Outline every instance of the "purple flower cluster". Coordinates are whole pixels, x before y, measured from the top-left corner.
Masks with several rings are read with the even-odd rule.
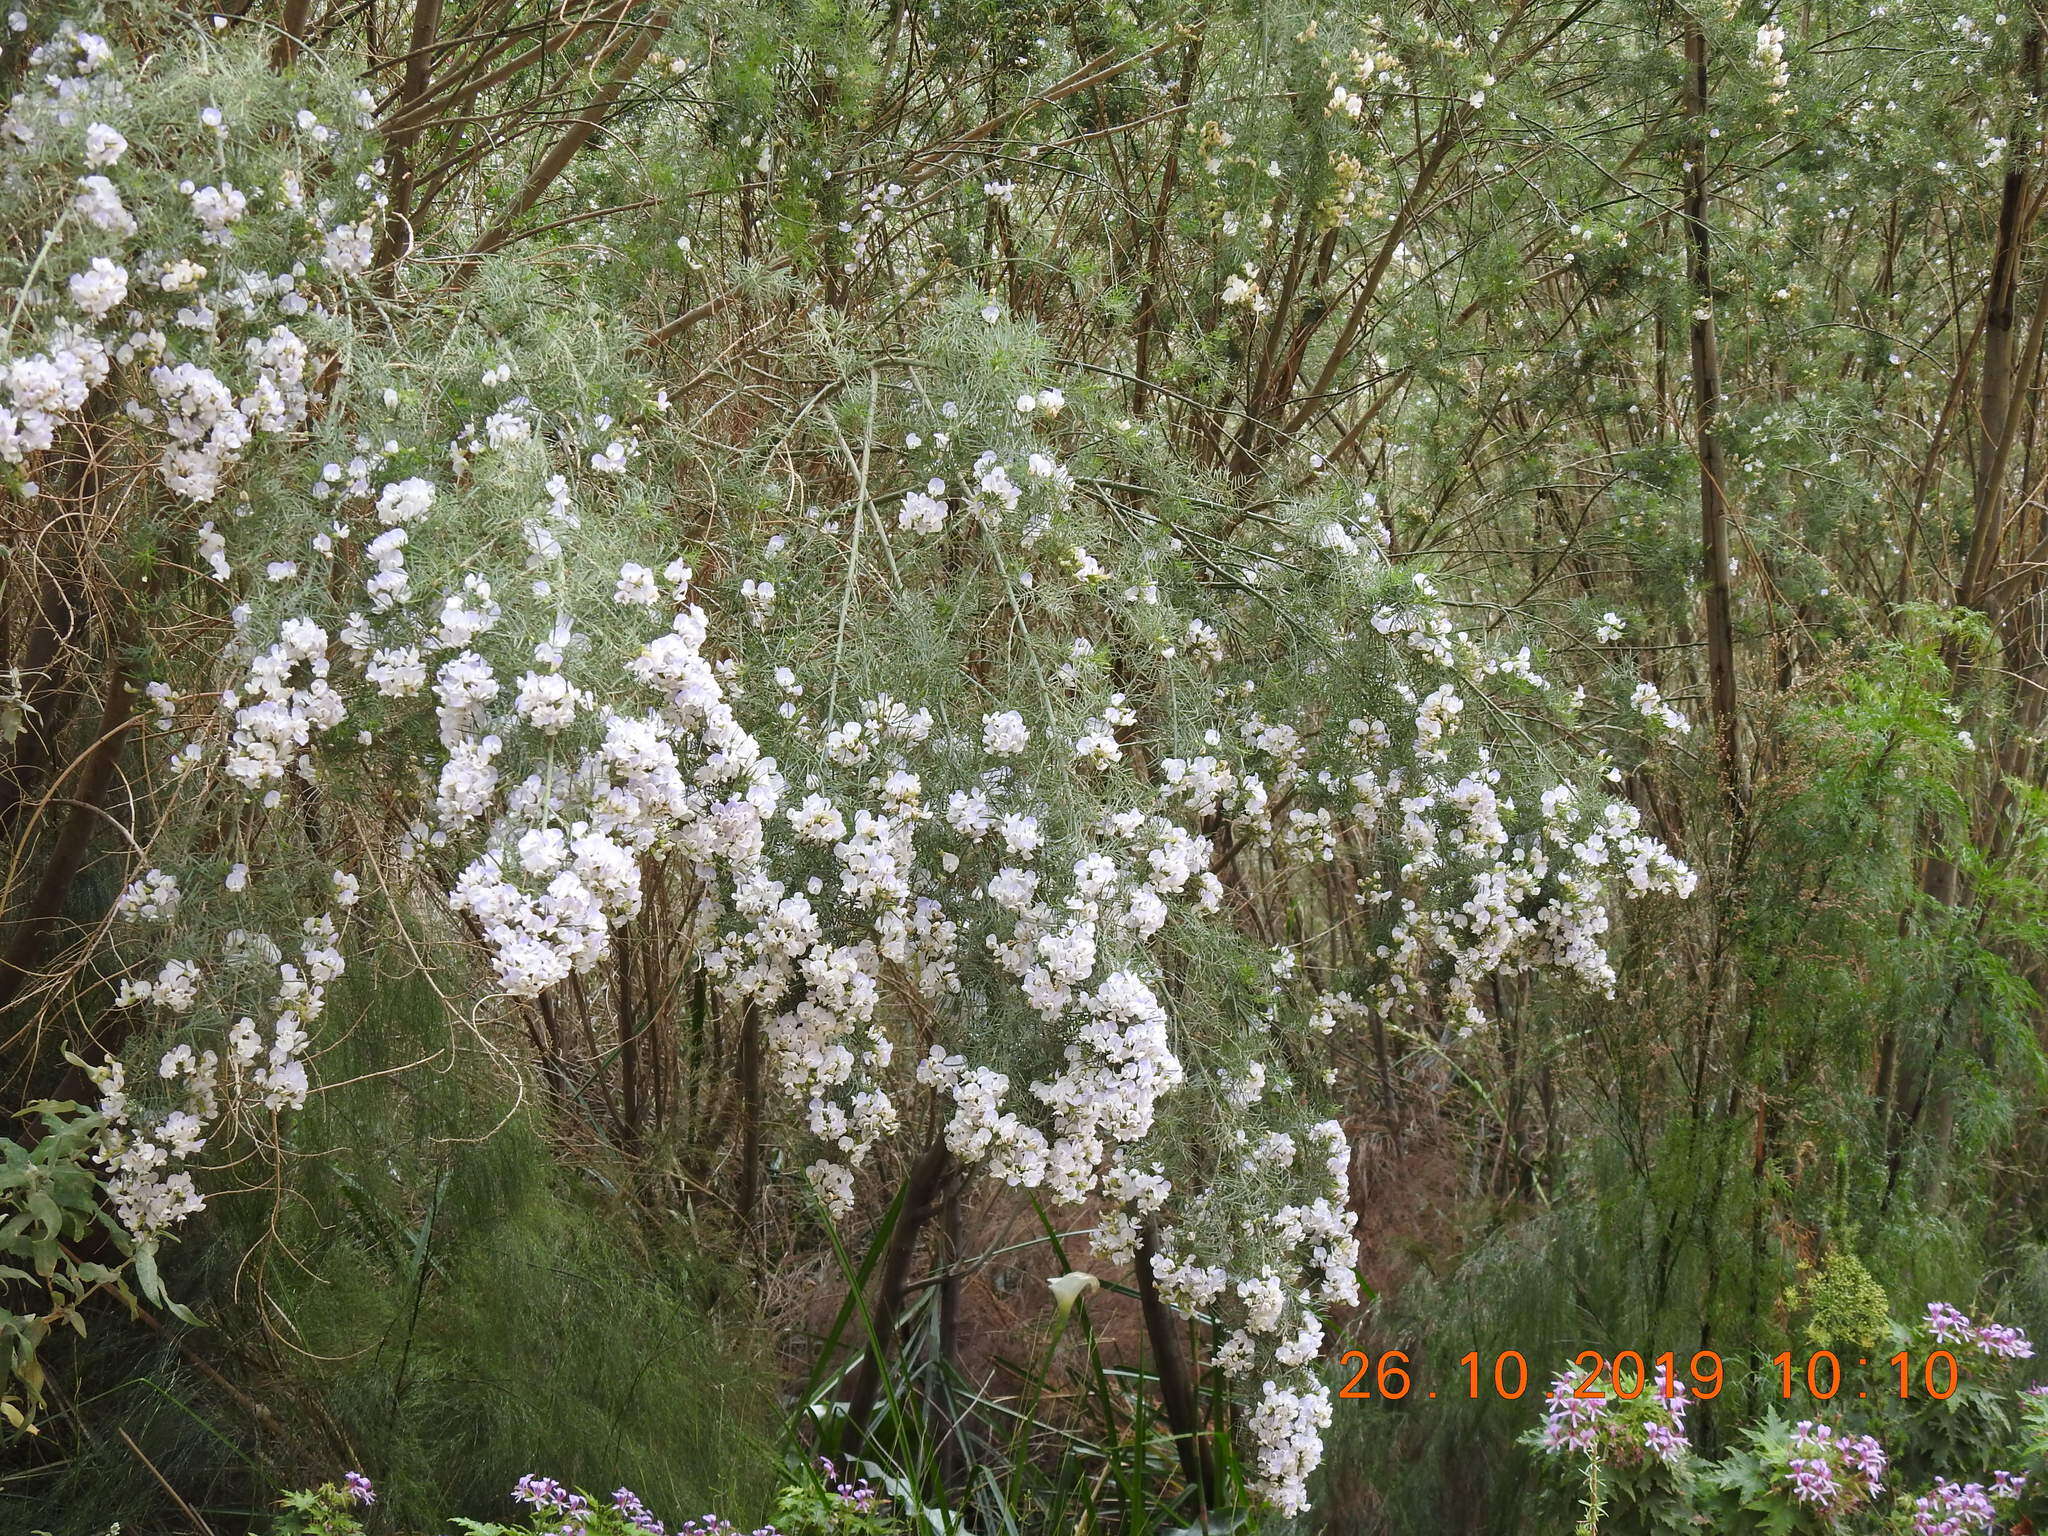
[[[1574,1374],[1569,1369],[1554,1379],[1547,1394],[1545,1418],[1538,1444],[1551,1455],[1567,1452],[1591,1453],[1605,1441],[1606,1452],[1631,1458],[1640,1452],[1635,1442],[1636,1426],[1640,1425],[1640,1447],[1667,1464],[1676,1464],[1690,1448],[1685,1431],[1685,1415],[1689,1405],[1685,1385],[1661,1369],[1653,1388],[1638,1401],[1648,1404],[1649,1418],[1609,1417],[1609,1400],[1605,1397],[1577,1396]]]
[[[655,1519],[638,1495],[632,1489],[621,1487],[612,1493],[613,1506],[635,1529],[644,1532],[649,1536],[667,1536],[665,1528],[659,1520]]]
[[[1652,1453],[1668,1464],[1675,1463],[1683,1457],[1688,1446],[1688,1442],[1682,1430],[1660,1422],[1653,1421],[1644,1427],[1644,1441]]]
[[[1796,1500],[1822,1510],[1878,1497],[1887,1463],[1885,1453],[1874,1436],[1839,1436],[1831,1425],[1801,1420],[1793,1430],[1788,1468],[1791,1488]]]
[[[575,1508],[588,1509],[587,1501],[554,1479],[529,1474],[521,1477],[512,1492],[512,1498],[539,1511],[559,1512]]]
[[[828,1491],[859,1513],[866,1514],[874,1510],[880,1498],[867,1479],[842,1480],[832,1459],[820,1457],[818,1467]]]
[[[1975,1337],[1978,1348],[1983,1352],[2009,1359],[2031,1358],[2034,1352],[2032,1344],[2023,1333],[2015,1328],[1992,1324],[1982,1324],[1976,1329]]]
[[[1936,1301],[1927,1306],[1925,1318],[1927,1327],[1936,1340],[1942,1342],[1958,1342],[1968,1337],[1972,1325],[1970,1319],[1958,1309],[1946,1302]]]
[[[358,1471],[349,1471],[343,1475],[344,1491],[357,1505],[367,1507],[376,1503],[376,1495],[372,1484],[366,1475]]]
[[[1683,1458],[1689,1447],[1685,1429],[1685,1416],[1690,1404],[1685,1383],[1672,1375],[1667,1367],[1660,1362],[1654,1389],[1656,1403],[1663,1407],[1666,1417],[1662,1420],[1652,1418],[1643,1428],[1644,1441],[1649,1450],[1666,1464],[1674,1464]]]
[[[1574,1375],[1568,1370],[1554,1379],[1549,1390],[1541,1441],[1542,1448],[1552,1453],[1567,1451],[1590,1452],[1597,1444],[1602,1420],[1608,1410],[1605,1398],[1587,1398],[1574,1395]]]
[[[592,1507],[585,1496],[569,1489],[556,1480],[529,1474],[520,1478],[512,1493],[512,1498],[559,1522],[551,1536],[587,1536]]]
[[[1825,1509],[1832,1507],[1841,1492],[1840,1486],[1835,1479],[1832,1463],[1824,1456],[1807,1457],[1793,1456],[1789,1462],[1792,1489],[1796,1500]]]
[[[595,1512],[588,1498],[551,1478],[530,1474],[519,1478],[511,1498],[560,1523],[547,1536],[588,1536],[591,1517]],[[643,1536],[783,1536],[774,1526],[762,1526],[749,1533],[714,1513],[685,1521],[672,1533],[650,1512],[641,1497],[630,1488],[620,1487],[611,1494],[612,1509]],[[865,1481],[857,1486],[865,1491]]]
[[[1914,1536],[1963,1536],[1970,1532],[1989,1532],[1998,1514],[1995,1501],[2015,1499],[2026,1488],[2025,1475],[1996,1470],[1990,1490],[1979,1483],[1960,1483],[1948,1480],[1939,1481],[1931,1492],[1916,1499],[1913,1526]]]
[[[1847,1438],[1840,1443],[1842,1462],[1863,1479],[1867,1493],[1874,1498],[1881,1489],[1882,1478],[1887,1466],[1887,1459],[1881,1446],[1874,1436],[1862,1435]]]
[[[2026,1335],[2017,1328],[1990,1323],[1976,1324],[1965,1314],[1950,1304],[1938,1301],[1929,1304],[1925,1316],[1926,1327],[1936,1340],[1945,1343],[1970,1343],[1981,1353],[2006,1359],[2026,1359],[2034,1357],[2034,1348]]]

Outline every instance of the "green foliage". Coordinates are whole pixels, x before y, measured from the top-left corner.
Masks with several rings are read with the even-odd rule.
[[[363,1536],[360,1502],[347,1490],[329,1482],[314,1489],[288,1492],[279,1500],[281,1514],[271,1527],[272,1536]]]
[[[0,1195],[14,1211],[0,1225],[0,1283],[36,1283],[46,1291],[46,1309],[31,1314],[0,1313],[0,1345],[9,1373],[9,1390],[0,1396],[0,1416],[13,1431],[27,1429],[42,1398],[45,1374],[37,1355],[54,1326],[68,1326],[83,1335],[86,1323],[81,1308],[88,1296],[104,1288],[133,1305],[123,1274],[112,1266],[78,1257],[77,1246],[88,1233],[103,1227],[119,1233],[99,1204],[96,1182],[84,1164],[94,1124],[75,1117],[76,1105],[56,1104],[42,1109],[43,1134],[28,1145],[0,1137]],[[152,1303],[163,1303],[162,1286],[152,1263],[136,1272]]]
[[[167,1252],[168,1285],[203,1321],[180,1344],[217,1359],[222,1349],[274,1407],[257,1436],[234,1427],[240,1406],[191,1373],[177,1348],[143,1348],[134,1330],[103,1322],[99,1354],[62,1351],[49,1366],[70,1394],[121,1349],[131,1378],[94,1403],[111,1447],[44,1467],[30,1488],[63,1517],[53,1536],[92,1536],[150,1506],[153,1486],[110,1427],[118,1426],[217,1520],[260,1507],[279,1481],[291,1485],[340,1459],[367,1472],[379,1492],[371,1529],[425,1530],[447,1515],[489,1518],[518,1478],[541,1467],[590,1485],[628,1483],[660,1509],[766,1513],[780,1456],[764,1358],[743,1320],[720,1321],[740,1293],[737,1278],[681,1235],[650,1243],[613,1164],[562,1169],[484,1043],[452,1030],[432,985],[400,963],[397,974],[347,981],[332,1006],[346,1022],[329,1063],[340,1088],[317,1099],[291,1137],[295,1196],[281,1207],[242,1203],[214,1213],[204,1234]],[[439,1053],[440,1068],[390,1092],[392,1070]],[[252,1276],[241,1256],[270,1242],[277,1257]]]
[[[1804,1338],[1815,1350],[1873,1348],[1884,1334],[1890,1309],[1888,1296],[1853,1251],[1846,1248],[1830,1248],[1801,1290],[1794,1304],[1805,1306],[1808,1315]]]
[[[760,1509],[775,1456],[761,1363],[743,1326],[721,1328],[714,1316],[737,1282],[679,1238],[649,1243],[616,1183],[623,1169],[560,1170],[524,1108],[478,1091],[481,1062],[466,1052],[448,1063],[451,1075],[395,1095],[375,1076],[323,1099],[294,1140],[324,1153],[306,1169],[305,1193],[280,1234],[296,1262],[271,1269],[268,1305],[289,1321],[294,1345],[325,1365],[310,1384],[379,1489],[391,1518],[419,1523],[441,1512],[486,1513],[522,1474],[541,1468],[578,1482],[623,1481],[663,1508]],[[425,980],[380,981],[357,992],[366,1025],[350,1076],[376,1074],[446,1041],[447,1020]],[[312,1211],[340,1212],[338,1220],[312,1220]]]

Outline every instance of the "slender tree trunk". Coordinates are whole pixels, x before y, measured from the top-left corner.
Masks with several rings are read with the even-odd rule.
[[[1719,428],[1721,377],[1713,304],[1707,155],[1710,143],[1704,128],[1709,86],[1707,43],[1701,28],[1688,21],[1685,37],[1687,72],[1686,110],[1697,126],[1688,139],[1683,216],[1687,232],[1687,277],[1692,303],[1691,356],[1700,478],[1701,541],[1706,580],[1705,636],[1708,666],[1710,710],[1719,776],[1731,820],[1740,821],[1745,803],[1738,716],[1730,568],[1731,556],[1726,471]]]
[[[2027,134],[2017,131],[2002,188],[1992,267],[1986,290],[1975,452],[1972,536],[1956,598],[1961,606],[1980,607],[1996,567],[2002,541],[2005,473],[2013,438],[2015,381],[2014,330],[2030,198]],[[2039,76],[2041,36],[2038,26],[2030,31],[2023,47],[2023,69],[2030,79]]]
[[[1205,1514],[1215,1506],[1215,1474],[1209,1445],[1201,1432],[1198,1391],[1182,1354],[1175,1316],[1158,1295],[1152,1271],[1152,1259],[1155,1251],[1149,1227],[1141,1227],[1136,1266],[1136,1281],[1148,1339],[1159,1378],[1162,1406],[1184,1476],[1197,1491]]]
[[[393,133],[389,144],[390,200],[377,258],[378,266],[388,271],[413,245],[414,192],[417,176],[414,147],[422,127],[416,122]],[[431,49],[439,30],[443,0],[416,0],[398,103],[394,116],[401,119],[419,104],[428,87],[433,58]]]
[[[294,63],[305,41],[311,10],[312,0],[285,0],[281,14],[278,37],[273,49],[272,60],[274,68],[283,69]]]
[[[2012,134],[2012,153],[2001,189],[2000,208],[1980,330],[1982,338],[1973,464],[1973,519],[1969,545],[1955,595],[1957,604],[1989,613],[1989,594],[1997,574],[2005,520],[2004,488],[2012,443],[2016,435],[2014,332],[2017,299],[2032,204],[2029,150],[2033,126],[2023,120]],[[1954,905],[1960,893],[1960,875],[1956,864],[1937,849],[1929,853],[1922,874],[1922,889],[1942,905]],[[2037,20],[2023,44],[2022,69],[2038,95],[2043,35]],[[1944,654],[1960,686],[1970,671],[1966,654],[1953,643],[1944,644]],[[2028,378],[2038,358],[2043,316],[2037,311],[2028,342]]]
[[[950,1155],[942,1135],[936,1134],[910,1169],[899,1214],[884,1256],[874,1305],[870,1314],[870,1342],[848,1384],[846,1434],[841,1449],[847,1456],[857,1454],[871,1421],[886,1362],[884,1358],[898,1332],[908,1291],[909,1272],[923,1228],[938,1208],[937,1195],[950,1166]]]
[[[1171,121],[1169,148],[1148,238],[1144,287],[1135,326],[1137,333],[1133,414],[1143,415],[1149,407],[1156,348],[1163,328],[1160,318],[1165,258],[1164,247],[1173,194],[1178,184],[1180,145],[1186,129],[1184,109],[1191,97],[1203,40],[1200,34],[1190,39],[1183,54],[1175,101],[1184,111]]]
[[[643,1006],[636,992],[635,964],[641,939],[631,927],[619,931],[617,944],[615,997],[621,1073],[619,1133],[620,1148],[629,1159],[637,1160],[643,1149],[643,1101],[642,1036],[645,1026],[640,1016]]]

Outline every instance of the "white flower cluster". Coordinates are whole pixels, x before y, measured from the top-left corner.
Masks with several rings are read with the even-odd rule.
[[[1258,268],[1247,264],[1241,271],[1227,278],[1220,293],[1220,301],[1227,306],[1247,308],[1254,315],[1264,314],[1270,309],[1271,303],[1258,280]]]
[[[176,1021],[192,1016],[202,1003],[235,1020],[216,1049],[181,1040],[160,1054],[155,1074],[175,1097],[170,1104],[139,1102],[130,1094],[124,1062],[112,1057],[89,1073],[100,1091],[94,1160],[108,1170],[107,1193],[117,1218],[134,1239],[148,1244],[205,1205],[188,1166],[204,1152],[217,1124],[248,1106],[274,1112],[303,1109],[311,1087],[304,1057],[313,1026],[326,1007],[325,988],[346,970],[332,914],[322,913],[302,921],[293,958],[268,934],[241,929],[230,930],[206,964],[173,958],[151,975],[124,980],[116,1002],[123,1008],[149,1008]],[[122,893],[116,910],[143,920],[171,922],[182,903],[175,880],[154,868]]]
[[[1637,684],[1633,690],[1630,701],[1631,706],[1640,716],[1667,731],[1676,734],[1688,734],[1692,725],[1685,715],[1667,702],[1655,684],[1645,681]]]
[[[305,265],[288,259],[266,270],[249,270],[226,259],[257,195],[225,178],[202,186],[135,164],[122,131],[110,121],[128,108],[127,88],[106,41],[68,24],[31,55],[37,85],[10,100],[0,136],[17,156],[47,159],[51,175],[82,167],[92,173],[69,179],[76,193],[40,238],[41,257],[61,280],[49,289],[28,281],[11,356],[0,357],[0,464],[21,465],[54,447],[60,431],[84,423],[90,397],[114,381],[119,416],[157,441],[159,473],[179,497],[209,503],[258,437],[289,437],[304,425],[309,405],[307,346],[285,322],[315,309],[302,287]],[[175,197],[191,213],[207,261],[165,247],[176,238],[168,213]],[[264,227],[309,250],[318,228],[293,225],[288,194]],[[350,141],[331,145],[318,166],[332,166],[334,154],[361,151]],[[124,187],[153,223],[147,232],[124,196]]]
[[[281,169],[281,183],[260,186],[242,167],[279,164],[265,124],[228,124],[217,108],[185,130],[152,135],[152,154],[132,156],[127,132],[143,89],[106,40],[67,22],[35,50],[0,123],[10,182],[29,208],[42,187],[47,218],[9,233],[30,266],[16,297],[0,368],[0,465],[33,497],[40,455],[65,451],[116,467],[131,454],[184,503],[214,502],[259,443],[289,444],[308,427],[313,350],[288,322],[323,314],[292,251],[310,248],[316,234],[303,215],[305,181],[343,182],[373,156],[358,134]],[[100,1092],[95,1150],[115,1216],[138,1241],[149,1243],[203,1205],[192,1167],[227,1121],[301,1107],[311,1087],[304,1058],[330,982],[343,972],[337,926],[326,912],[305,918],[288,945],[248,926],[203,940],[205,908],[244,901],[250,874],[238,864],[198,884],[156,865],[141,871],[113,902],[120,977],[115,1000],[140,1038],[167,1037],[146,1095],[130,1085],[128,1065],[112,1058],[94,1071]],[[248,660],[246,686],[225,702],[233,735],[221,760],[238,783],[276,800],[290,773],[307,771],[315,735],[340,722],[341,704],[327,683],[327,634],[311,621],[286,626],[274,644]],[[220,531],[210,522],[197,531],[197,553],[218,582],[233,580]],[[171,729],[179,709],[173,689],[151,685],[158,726]],[[188,774],[206,755],[195,741],[171,755],[174,773]],[[181,158],[206,167],[204,185],[166,169]],[[335,899],[345,904],[353,888],[336,882]],[[358,128],[369,104],[358,95]]]
[[[1226,1329],[1218,1364],[1259,1387],[1249,1446],[1259,1491],[1287,1513],[1303,1508],[1330,1402],[1314,1377],[1326,1310],[1358,1295],[1345,1132],[1303,1110],[1293,1075],[1322,1037],[1366,1020],[1426,1016],[1481,1028],[1491,978],[1540,968],[1607,988],[1611,892],[1689,891],[1692,878],[1623,806],[1554,787],[1526,812],[1466,722],[1492,684],[1546,688],[1526,652],[1493,651],[1456,628],[1425,577],[1353,634],[1331,613],[1330,654],[1366,655],[1395,681],[1368,707],[1334,684],[1307,706],[1261,688],[1262,660],[1227,650],[1237,620],[1215,583],[1174,612],[1163,552],[1132,552],[1074,511],[1090,487],[1041,440],[970,454],[935,430],[936,465],[902,494],[890,559],[979,560],[963,529],[1020,563],[1000,588],[1024,627],[1069,624],[1033,688],[977,684],[976,701],[851,693],[774,649],[778,627],[804,621],[797,560],[731,583],[718,632],[681,561],[606,549],[578,512],[577,475],[611,504],[660,445],[605,415],[559,423],[525,397],[501,398],[456,432],[404,447],[365,421],[316,419],[313,384],[320,285],[371,263],[376,210],[258,179],[232,157],[135,205],[151,225],[145,250],[112,173],[142,175],[117,128],[119,100],[90,86],[99,49],[77,35],[51,58],[69,106],[16,102],[10,119],[67,150],[66,213],[93,236],[62,242],[64,314],[33,314],[35,346],[6,361],[0,459],[29,464],[109,381],[174,495],[234,509],[197,529],[197,556],[235,602],[233,635],[208,681],[212,717],[172,751],[172,767],[228,794],[257,835],[288,836],[302,806],[373,784],[361,814],[393,834],[392,897],[416,918],[427,881],[484,949],[498,994],[528,1000],[601,966],[656,880],[678,895],[676,936],[724,999],[760,1019],[771,1076],[817,1144],[808,1177],[827,1207],[842,1214],[910,1079],[938,1094],[950,1153],[997,1178],[1101,1213],[1093,1246],[1109,1262],[1147,1261],[1165,1299]],[[172,1108],[133,1103],[122,1062],[102,1068],[103,1155],[120,1219],[149,1238],[198,1207],[189,1167],[228,1117],[303,1105],[311,1031],[343,962],[332,917],[307,918],[293,948],[239,927],[213,952],[179,940],[199,900],[254,904],[265,887],[261,862],[207,875],[141,871],[116,902],[123,942],[162,941],[127,967],[119,999],[182,1037],[157,1063]],[[1310,956],[1239,931],[1231,885],[1297,874],[1357,901],[1335,917],[1373,935],[1356,977],[1329,978]],[[1139,687],[1117,683],[1130,617],[1195,695],[1203,733],[1162,750]],[[1261,991],[1242,1019],[1210,1020],[1179,974],[1193,934],[1250,957]],[[341,446],[288,477],[320,511],[253,514],[233,494],[258,456],[305,432]],[[1002,431],[1050,435],[1072,423],[1058,387],[1017,396]],[[284,270],[238,269],[283,207],[300,257]],[[1330,559],[1385,562],[1320,512],[1305,533]],[[1247,267],[1222,297],[1257,314],[1268,302]],[[321,157],[337,150],[303,126],[289,141]],[[338,874],[329,901],[347,909],[362,887]],[[483,388],[508,384],[512,365],[491,360]],[[1244,585],[1283,569],[1258,558]],[[202,1050],[196,1031],[232,1019]]]
[[[1781,103],[1789,92],[1791,81],[1790,70],[1786,58],[1786,30],[1773,20],[1757,28],[1752,61],[1764,76],[1770,93],[1768,98],[1773,105]]]
[[[160,869],[152,868],[143,876],[127,886],[116,900],[115,911],[129,920],[151,923],[166,923],[175,917],[182,898],[182,891],[176,878]]]
[[[1307,1478],[1322,1461],[1322,1432],[1333,1421],[1329,1389],[1315,1384],[1297,1392],[1269,1379],[1262,1384],[1260,1399],[1249,1420],[1257,1461],[1257,1482],[1284,1516],[1298,1514],[1308,1507]]]

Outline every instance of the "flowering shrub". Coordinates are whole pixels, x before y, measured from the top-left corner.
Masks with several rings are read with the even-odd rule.
[[[1827,1510],[1852,1511],[1859,1502],[1874,1501],[1882,1489],[1887,1458],[1875,1438],[1868,1435],[1838,1436],[1830,1426],[1802,1420],[1793,1427],[1786,1464],[1791,1492],[1796,1501]]]
[[[529,1511],[523,1523],[515,1525],[460,1519],[453,1523],[470,1536],[899,1536],[905,1527],[890,1514],[888,1502],[862,1477],[844,1477],[832,1462],[820,1459],[811,1477],[789,1483],[778,1497],[775,1522],[746,1532],[715,1513],[691,1517],[672,1525],[656,1517],[633,1489],[621,1487],[601,1499],[541,1475],[524,1475],[510,1493],[510,1500]],[[340,1483],[288,1494],[279,1502],[285,1514],[274,1526],[274,1536],[362,1536],[361,1514],[377,1502],[374,1487],[362,1473],[349,1471]]]
[[[362,1536],[362,1513],[378,1501],[372,1482],[358,1470],[345,1473],[340,1483],[326,1483],[314,1489],[289,1492],[279,1502],[283,1513],[273,1526],[274,1536]]]
[[[1585,1493],[1589,1523],[1612,1522],[1616,1510],[1641,1517],[1650,1529],[1662,1524],[1684,1525],[1683,1513],[1692,1502],[1695,1459],[1687,1436],[1686,1417],[1691,1404],[1686,1384],[1661,1367],[1634,1398],[1580,1395],[1585,1371],[1567,1365],[1552,1381],[1546,1394],[1543,1422],[1522,1438],[1546,1460],[1583,1467],[1587,1478]]]
[[[1668,1404],[1659,1393],[1628,1402],[1574,1400],[1569,1371],[1554,1383],[1544,1425],[1526,1437],[1549,1467],[1576,1472],[1589,1517],[1609,1531],[1683,1529],[1706,1523],[1721,1531],[1885,1533],[1937,1536],[2024,1529],[2039,1507],[2032,1490],[2048,1445],[2048,1388],[2018,1385],[2013,1364],[2031,1358],[2034,1346],[2017,1328],[1976,1322],[1948,1303],[1934,1302],[1915,1327],[1895,1329],[1891,1345],[1918,1358],[1940,1345],[1966,1346],[1953,1395],[1898,1398],[1884,1391],[1826,1407],[1835,1417],[1790,1420],[1775,1411],[1740,1431],[1733,1449],[1714,1461],[1699,1456],[1683,1438],[1684,1388],[1675,1382]]]
[[[1553,1380],[1547,1394],[1545,1420],[1532,1441],[1547,1455],[1577,1454],[1608,1462],[1631,1462],[1653,1457],[1669,1466],[1683,1462],[1688,1450],[1684,1421],[1689,1402],[1686,1385],[1660,1366],[1654,1379],[1643,1384],[1646,1389],[1634,1398],[1582,1397],[1574,1388],[1584,1375],[1568,1367]]]
[[[187,623],[148,655],[147,710],[134,724],[153,799],[146,840],[83,953],[110,993],[121,1047],[87,1066],[97,1103],[50,1110],[79,1140],[134,1264],[203,1207],[217,1169],[283,1145],[317,1081],[325,998],[360,947],[460,936],[479,963],[436,984],[479,1032],[617,976],[618,940],[658,895],[675,943],[714,993],[762,1020],[769,1076],[792,1112],[809,1186],[835,1217],[920,1088],[957,1163],[1099,1215],[1091,1245],[1106,1266],[1146,1262],[1165,1302],[1222,1327],[1215,1363],[1242,1391],[1253,1486],[1282,1514],[1303,1510],[1332,1407],[1318,1370],[1327,1310],[1358,1299],[1347,1135],[1321,1099],[1352,1039],[1384,1026],[1451,1043],[1486,1031],[1491,982],[1524,973],[1607,990],[1616,899],[1691,892],[1693,877],[1625,804],[1511,758],[1482,723],[1517,714],[1566,728],[1585,706],[1521,649],[1463,627],[1431,577],[1390,568],[1368,490],[1337,477],[1258,516],[1272,537],[1249,559],[1204,534],[1193,477],[983,293],[962,294],[912,366],[840,379],[822,496],[767,448],[747,470],[770,494],[699,529],[672,492],[689,436],[602,323],[555,320],[515,257],[491,258],[470,309],[370,270],[385,195],[361,96],[318,68],[277,75],[235,45],[138,70],[94,33],[68,26],[42,45],[6,123],[5,188],[18,300],[6,340],[0,452],[24,515],[95,495],[82,469],[125,485]],[[1252,888],[1325,914],[1324,935],[1267,929]],[[1646,683],[1628,709],[1672,732],[1687,722]],[[1659,1461],[1676,1456],[1682,1409],[1642,1429]]]
[[[342,285],[362,272],[363,214],[375,205],[367,94],[329,75],[285,82],[245,57],[181,76],[139,72],[119,62],[106,39],[68,23],[27,54],[28,80],[0,120],[0,202],[9,210],[6,261],[15,291],[0,364],[0,490],[13,530],[76,580],[108,538],[160,540],[223,577],[218,522],[251,510],[229,479],[301,455],[325,398],[311,370],[315,348],[331,358],[351,333],[336,306]],[[305,1102],[303,1053],[329,983],[342,972],[336,915],[354,894],[345,876],[323,890],[249,888],[246,864],[209,859],[198,891],[159,868],[139,867],[97,930],[119,985],[116,1005],[161,1019],[178,1039],[136,1055],[156,1087],[138,1095],[118,1057],[90,1066],[100,1102],[82,1115],[49,1106],[32,1162],[87,1152],[104,1173],[104,1199],[146,1296],[159,1302],[152,1241],[203,1204],[187,1162],[249,1121]],[[69,1175],[52,1170],[50,1186],[9,1192],[43,1228],[32,1263],[50,1287],[51,1306],[0,1324],[33,1406],[35,1342],[98,1288],[126,1288],[120,1269],[76,1256],[82,1223],[53,1218],[44,1201],[71,1202]],[[148,687],[154,717],[167,728],[190,702],[160,679]],[[192,803],[172,789],[156,809],[171,823]],[[324,695],[311,695],[301,722],[332,717]],[[196,761],[196,748],[166,764],[174,777]],[[135,509],[111,523],[107,509],[131,498]]]

